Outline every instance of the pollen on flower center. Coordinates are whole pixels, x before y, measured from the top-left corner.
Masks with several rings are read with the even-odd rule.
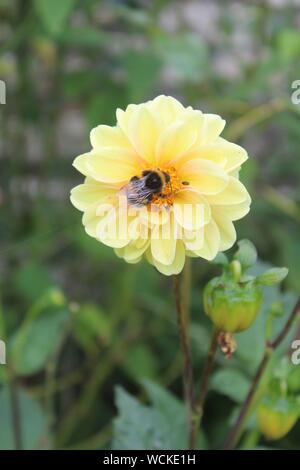
[[[164,173],[167,177],[165,181],[162,189],[160,193],[153,194],[151,204],[155,204],[161,206],[169,206],[173,205],[175,196],[178,191],[183,188],[183,184],[180,180],[177,171],[173,166],[168,168],[156,168],[149,171],[160,171]]]
[[[174,197],[176,193],[180,190],[181,186],[180,180],[179,180],[176,169],[172,167],[162,170],[169,176],[169,181],[165,183],[165,184],[161,193],[153,195],[152,202],[153,204],[164,205],[172,205],[174,201]]]

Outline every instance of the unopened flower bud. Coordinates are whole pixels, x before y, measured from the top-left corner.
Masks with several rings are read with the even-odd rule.
[[[233,333],[245,330],[253,323],[261,307],[263,297],[261,288],[252,282],[241,283],[221,276],[212,279],[206,286],[204,290],[204,307],[206,314],[210,317],[214,324],[220,331]]]
[[[285,398],[273,399],[265,398],[258,406],[256,413],[259,431],[268,439],[273,440],[280,439],[289,432],[296,422],[299,416],[299,407],[294,399]]]

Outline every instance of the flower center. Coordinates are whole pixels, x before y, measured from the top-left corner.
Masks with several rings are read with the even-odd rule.
[[[164,183],[160,192],[153,194],[150,204],[155,204],[159,206],[169,206],[173,205],[175,196],[178,191],[188,184],[187,182],[182,182],[177,174],[177,170],[173,167],[165,168],[146,169],[149,171],[158,171],[163,173],[166,177]]]

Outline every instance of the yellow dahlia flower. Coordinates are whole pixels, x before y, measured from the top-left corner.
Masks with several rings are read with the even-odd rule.
[[[159,96],[153,100],[139,105],[129,105],[125,111],[117,109],[117,126],[100,125],[92,130],[90,135],[92,150],[77,157],[72,165],[86,177],[84,183],[71,190],[71,200],[74,206],[83,212],[83,224],[87,233],[107,245],[114,248],[117,255],[132,264],[141,260],[143,256],[161,272],[166,275],[177,274],[184,268],[185,256],[196,257],[212,260],[218,253],[231,247],[237,238],[233,222],[248,213],[250,204],[249,194],[239,180],[238,173],[241,165],[248,157],[244,149],[219,137],[226,123],[217,115],[203,113],[190,107],[185,108],[177,99],[166,96]]]

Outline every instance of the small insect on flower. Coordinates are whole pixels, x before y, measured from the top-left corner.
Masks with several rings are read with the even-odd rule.
[[[128,203],[138,207],[146,205],[152,202],[153,196],[156,195],[164,197],[162,192],[166,186],[170,181],[170,177],[168,173],[161,171],[158,169],[153,171],[147,170],[142,171],[142,177],[134,176],[131,179],[128,185],[124,188],[128,201]]]
[[[83,212],[83,224],[88,234],[115,250],[117,256],[130,263],[137,263],[144,257],[164,275],[178,274],[183,268],[186,256],[212,260],[218,253],[231,247],[237,238],[233,222],[245,216],[249,211],[250,197],[246,189],[239,180],[239,169],[247,157],[247,152],[241,147],[226,140],[220,136],[226,123],[219,115],[207,114],[189,107],[185,107],[177,100],[169,96],[159,96],[152,100],[138,105],[131,104],[124,110],[118,109],[116,126],[99,125],[90,132],[92,150],[75,158],[74,167],[85,176],[84,182],[72,189],[71,200],[74,206]]]

